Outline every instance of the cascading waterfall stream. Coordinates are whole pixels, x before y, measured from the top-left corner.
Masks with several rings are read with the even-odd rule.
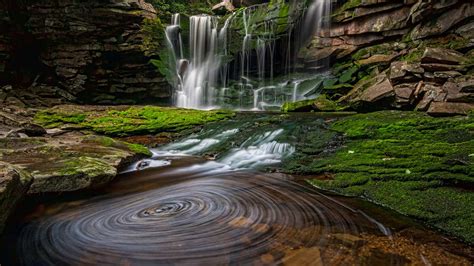
[[[433,234],[405,222],[401,224],[379,209],[369,212],[351,199],[329,196],[296,181],[295,177],[278,173],[263,173],[258,170],[276,164],[298,153],[299,141],[293,137],[293,132],[306,132],[309,124],[322,126],[323,121],[314,121],[314,117],[305,118],[294,116],[285,120],[274,120],[282,116],[250,113],[232,121],[224,121],[218,126],[208,125],[200,132],[171,144],[152,150],[155,156],[134,166],[103,189],[77,198],[66,198],[61,201],[35,203],[35,210],[15,222],[15,232],[3,252],[17,257],[18,262],[5,265],[227,265],[357,265],[365,263],[372,265],[436,264],[438,257],[443,256],[459,262],[455,256],[440,248],[450,241],[440,236],[433,238]],[[209,161],[195,155],[205,155],[217,147],[221,155]],[[302,124],[300,118],[306,121],[305,127],[295,131],[295,125]],[[264,128],[258,122],[273,121]],[[426,242],[419,241],[426,234]]]
[[[170,66],[175,69],[175,104],[179,107],[199,109],[209,109],[222,107],[246,110],[264,110],[269,108],[278,109],[284,102],[305,99],[307,94],[311,89],[304,91],[298,91],[301,80],[295,81],[290,79],[286,82],[274,81],[275,74],[277,30],[278,26],[276,20],[264,20],[255,25],[258,10],[267,6],[263,4],[241,9],[228,16],[219,29],[218,17],[206,15],[190,16],[189,45],[189,56],[184,54],[181,33],[181,17],[177,14],[173,15],[171,25],[166,28],[167,43],[172,55]],[[300,20],[299,30],[295,30],[293,25],[288,28],[288,40],[294,35],[298,32],[307,38],[322,30],[331,7],[331,0],[314,0],[307,8]],[[232,27],[236,23],[241,23],[242,30],[241,49],[238,54],[231,54],[229,47],[231,41],[236,42],[230,36]],[[296,44],[288,41],[287,56],[283,61],[287,65],[291,62],[290,55],[295,53],[294,49],[298,49],[308,40],[297,40]],[[238,68],[237,83],[230,81],[229,57],[234,57],[234,68]]]

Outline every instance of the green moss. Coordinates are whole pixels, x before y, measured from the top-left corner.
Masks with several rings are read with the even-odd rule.
[[[342,83],[347,83],[351,82],[355,80],[353,76],[359,69],[357,66],[353,65],[353,66],[344,72],[343,72],[339,78],[339,83],[344,84]]]
[[[234,115],[229,111],[205,111],[185,109],[146,106],[142,107],[131,107],[123,110],[111,109],[104,111],[83,110],[75,109],[77,111],[72,111],[69,109],[54,108],[38,112],[34,121],[49,128],[56,127],[67,124],[91,130],[97,133],[112,136],[126,136],[133,135],[152,134],[162,132],[177,132],[207,123],[226,119]]]
[[[35,117],[35,121],[40,124],[47,128],[52,128],[57,127],[63,124],[78,124],[83,123],[87,116],[87,114],[83,113],[76,113],[66,112],[59,114],[53,113],[49,113],[46,111],[44,112],[38,112]]]
[[[474,195],[471,191],[474,186],[474,159],[472,155],[474,150],[474,117],[434,118],[421,113],[411,112],[384,111],[375,113],[356,115],[339,120],[331,125],[332,130],[345,136],[345,145],[330,155],[305,158],[298,168],[293,167],[290,171],[317,174],[324,174],[332,176],[332,180],[310,180],[313,185],[348,195],[360,196],[391,208],[399,212],[422,220],[429,224],[470,242],[474,243],[473,219],[474,213],[469,202],[474,202]]]
[[[310,111],[335,112],[343,111],[348,108],[340,104],[327,98],[325,94],[319,96],[315,99],[299,101],[295,102],[288,102],[284,103],[281,110],[284,112],[306,112]]]
[[[159,18],[154,19],[145,19],[142,24],[143,42],[142,49],[148,56],[155,55],[161,52],[164,42],[164,30],[165,28]]]
[[[312,107],[315,100],[314,99],[312,100],[308,100],[293,102],[287,102],[283,104],[282,108],[282,112],[291,112],[304,111],[308,111],[313,109],[313,107]]]
[[[116,140],[115,139],[104,136],[91,135],[87,137],[85,137],[84,141],[89,142],[91,142],[99,144],[102,146],[107,147],[112,147],[120,149],[128,150],[137,154],[147,156],[152,156],[152,152],[146,147],[142,145],[138,144],[134,144]]]
[[[334,12],[333,16],[335,16],[347,11],[355,8],[359,6],[362,2],[361,0],[349,0],[336,11]]]
[[[412,63],[416,62],[420,62],[424,52],[424,49],[420,48],[416,48],[416,49],[409,50],[411,51],[406,55],[401,57],[400,61],[404,61]]]
[[[126,143],[127,146],[129,150],[138,154],[143,154],[148,156],[152,156],[153,155],[151,151],[146,147],[142,145],[138,144]]]

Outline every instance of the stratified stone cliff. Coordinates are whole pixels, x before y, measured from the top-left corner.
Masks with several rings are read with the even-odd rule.
[[[312,41],[300,54],[307,67],[324,60],[329,60],[332,66],[332,70],[337,79],[329,83],[325,90],[330,98],[359,111],[367,111],[381,109],[398,109],[427,111],[433,115],[464,114],[474,109],[474,2],[470,0],[445,0],[441,1],[421,0],[347,0],[338,2],[333,12],[331,28],[315,36]]]
[[[156,20],[156,11],[151,5],[141,0],[89,0],[85,1],[71,0],[33,0],[16,2],[12,0],[3,0],[0,5],[0,87],[0,100],[9,103],[33,105],[51,105],[67,101],[89,103],[116,104],[139,103],[168,103],[170,96],[170,88],[165,80],[149,62],[151,58],[144,42],[144,23]]]

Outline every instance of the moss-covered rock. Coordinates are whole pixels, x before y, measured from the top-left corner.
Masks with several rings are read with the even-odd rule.
[[[143,146],[122,142],[106,137],[91,135],[84,136],[80,134],[72,133],[58,137],[52,138],[18,138],[0,139],[0,162],[6,162],[31,174],[34,180],[27,193],[38,193],[53,192],[74,191],[97,186],[107,183],[116,176],[120,168],[133,161],[144,157],[151,156],[151,152]]]
[[[35,119],[37,123],[49,128],[65,126],[85,129],[89,129],[97,133],[113,136],[124,136],[150,134],[165,132],[176,132],[202,125],[208,123],[226,119],[233,116],[233,112],[227,111],[205,111],[186,109],[145,106],[124,106],[114,107],[80,106],[65,105],[56,107],[38,112]]]
[[[433,118],[421,113],[411,112],[383,111],[369,114],[362,114],[344,118],[332,124],[331,129],[345,137],[345,145],[332,154],[321,157],[308,154],[299,164],[294,161],[289,163],[289,172],[323,175],[326,180],[310,180],[313,185],[348,195],[363,197],[393,209],[401,213],[421,220],[430,225],[468,241],[474,244],[474,212],[471,207],[474,197],[472,190],[474,186],[474,117]]]
[[[340,103],[333,101],[329,99],[324,94],[317,97],[316,99],[299,101],[295,102],[289,102],[285,103],[282,107],[282,112],[306,112],[310,111],[327,112],[338,112],[345,111],[348,107],[340,104]]]

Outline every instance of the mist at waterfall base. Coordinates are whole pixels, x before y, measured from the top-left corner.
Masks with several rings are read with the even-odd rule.
[[[184,16],[173,14],[171,23],[166,29],[166,38],[171,56],[169,66],[173,73],[174,101],[176,106],[197,109],[211,109],[224,108],[242,110],[279,110],[283,103],[315,98],[319,92],[321,83],[329,74],[317,70],[306,71],[295,71],[296,58],[298,51],[314,33],[321,30],[326,22],[324,18],[330,12],[331,0],[314,0],[305,8],[294,22],[288,23],[287,36],[276,36],[279,21],[273,20],[259,21],[258,30],[255,25],[256,12],[266,4],[262,4],[241,9],[223,19],[208,15],[197,15],[189,18],[189,36],[183,37]],[[241,23],[243,32],[238,34],[240,38],[231,38],[231,29],[234,23]],[[240,41],[240,51],[236,54],[231,54],[229,47],[236,41]],[[182,42],[186,39],[189,43]]]

